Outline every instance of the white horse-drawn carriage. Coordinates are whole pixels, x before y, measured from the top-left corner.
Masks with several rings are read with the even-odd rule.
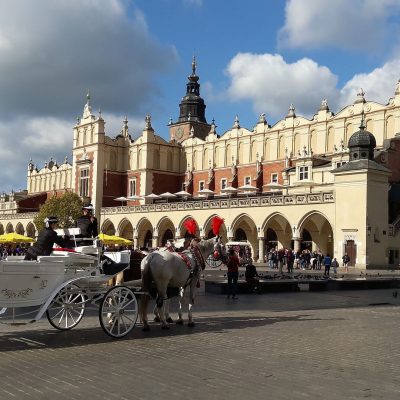
[[[119,286],[111,287],[107,284],[113,276],[129,267],[129,253],[116,254],[115,261],[102,257],[102,243],[96,239],[84,242],[78,243],[74,250],[66,249],[55,249],[50,256],[39,256],[37,261],[27,261],[10,258],[0,261],[0,322],[15,324],[22,324],[38,321],[45,313],[51,325],[60,330],[68,330],[76,326],[81,320],[87,308],[98,308],[100,325],[107,334],[113,337],[122,337],[128,334],[135,326],[138,314],[138,303],[136,297],[140,289],[140,281],[138,286]],[[77,228],[69,230],[68,234],[73,235],[78,233]]]
[[[163,300],[167,300],[167,287],[190,287],[189,322],[193,324],[191,310],[194,297],[194,289],[200,274],[200,263],[210,255],[218,238],[203,241],[197,245],[199,250],[173,254],[167,251],[154,252],[145,257],[142,262],[146,276],[144,293],[142,289],[142,280],[134,280],[126,282],[122,285],[110,286],[110,279],[130,267],[130,252],[103,253],[101,241],[95,240],[76,242],[74,249],[55,249],[50,256],[39,256],[37,262],[11,258],[0,261],[0,323],[23,324],[35,322],[42,318],[45,314],[51,325],[59,330],[68,330],[78,325],[84,315],[86,309],[93,308],[98,309],[99,322],[105,333],[117,339],[126,335],[135,327],[139,312],[137,296],[143,295],[145,307],[142,307],[142,322],[147,329],[147,305],[151,282],[155,283],[158,310],[164,329],[167,325]],[[62,233],[74,236],[78,234],[77,227]],[[178,319],[182,321],[181,306]]]

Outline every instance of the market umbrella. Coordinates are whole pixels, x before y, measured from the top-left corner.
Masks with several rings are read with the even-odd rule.
[[[186,200],[188,198],[192,196],[191,193],[190,193],[186,191],[182,190],[182,191],[175,193],[175,195],[181,197],[181,198]]]
[[[111,244],[118,245],[124,244],[128,245],[133,243],[133,242],[127,239],[114,235],[109,235],[102,233],[98,235],[99,238],[104,244],[109,245],[113,245]]]
[[[153,193],[149,194],[145,196],[143,196],[147,199],[153,200],[153,201],[157,199],[158,199],[162,198],[160,196]]]
[[[265,185],[265,186],[271,189],[282,189],[284,186],[283,185],[276,182],[271,182]]]
[[[178,197],[174,194],[169,192],[166,192],[159,195],[161,196],[159,197],[167,199],[168,202],[168,199],[174,198]]]
[[[143,198],[142,196],[134,195],[133,196],[129,196],[126,198],[129,202],[130,201],[142,200]]]
[[[121,205],[122,207],[124,200],[126,203],[127,199],[127,198],[122,196],[120,197],[118,197],[113,200],[118,201],[122,202],[121,203]]]
[[[144,198],[150,199],[154,199],[152,200],[156,199],[159,199],[160,197],[159,195],[152,193],[143,197],[146,197]]]
[[[33,238],[18,234],[14,232],[13,232],[1,235],[0,236],[0,243],[30,243],[35,241]]]
[[[249,184],[245,185],[244,185],[238,188],[239,190],[247,192],[255,192],[259,190],[257,187]]]
[[[191,195],[192,194],[186,191],[183,190],[174,194],[177,196],[184,197],[190,197]]]
[[[238,189],[230,186],[226,187],[220,190],[225,194],[232,195],[232,194],[236,194],[238,191]]]
[[[203,189],[199,191],[198,190],[198,194],[202,195],[207,197],[214,194],[214,191],[213,191],[209,189]]]

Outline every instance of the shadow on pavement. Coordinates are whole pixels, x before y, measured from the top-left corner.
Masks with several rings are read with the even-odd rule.
[[[141,330],[141,324],[137,324],[131,333],[125,337],[120,339],[114,339],[106,335],[100,327],[88,328],[79,329],[79,325],[75,330],[65,331],[43,330],[30,330],[1,334],[0,341],[0,351],[18,351],[38,349],[42,348],[47,349],[66,348],[96,344],[143,340],[148,340],[154,338],[182,336],[210,332],[216,333],[228,330],[234,330],[271,325],[279,323],[292,322],[318,321],[322,320],[327,321],[342,320],[338,318],[314,318],[308,314],[300,314],[292,316],[260,316],[254,315],[250,316],[226,317],[205,317],[197,319],[195,327],[190,328],[186,325],[181,325],[171,324],[170,330],[162,330],[160,324],[156,323],[151,323],[151,329],[148,333]]]

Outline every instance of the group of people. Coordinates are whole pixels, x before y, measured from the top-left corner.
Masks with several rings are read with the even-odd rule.
[[[331,267],[333,268],[335,275],[337,272],[337,268],[339,268],[339,261],[335,258],[331,258],[329,254],[324,255],[320,250],[313,252],[307,249],[295,252],[291,249],[283,248],[278,250],[277,248],[271,248],[267,253],[266,258],[267,264],[270,269],[277,269],[281,273],[283,272],[283,268],[286,267],[288,273],[294,272],[292,268],[306,270],[306,269],[317,270],[321,270],[324,266],[324,276],[328,275]],[[346,252],[342,258],[342,264],[345,268],[345,272],[348,272],[348,267],[350,260],[350,258]]]
[[[70,239],[67,235],[63,237],[57,235],[56,229],[59,222],[58,218],[54,216],[49,216],[44,219],[45,227],[41,232],[40,230],[37,240],[27,251],[24,260],[37,260],[37,256],[47,256],[52,253],[54,244],[56,244],[63,248],[71,247]],[[82,215],[76,220],[76,226],[80,229],[80,233],[79,237],[96,237],[98,234],[98,226],[97,219],[93,214],[93,206],[90,204],[82,206]]]

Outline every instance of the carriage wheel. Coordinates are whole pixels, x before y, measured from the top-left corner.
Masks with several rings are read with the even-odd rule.
[[[135,295],[132,290],[125,286],[117,286],[110,289],[104,296],[100,305],[99,314],[100,325],[109,336],[116,338],[120,338],[128,334],[134,327],[136,323],[138,315],[138,304]]]
[[[208,265],[212,268],[217,268],[221,266],[222,264],[222,260],[220,259],[215,259],[213,255],[211,254],[207,259],[206,261]]]
[[[46,315],[49,322],[53,327],[59,330],[69,330],[76,326],[81,320],[84,314],[85,308],[85,297],[81,292],[79,287],[74,284],[69,284],[61,289],[52,302],[46,311]]]

